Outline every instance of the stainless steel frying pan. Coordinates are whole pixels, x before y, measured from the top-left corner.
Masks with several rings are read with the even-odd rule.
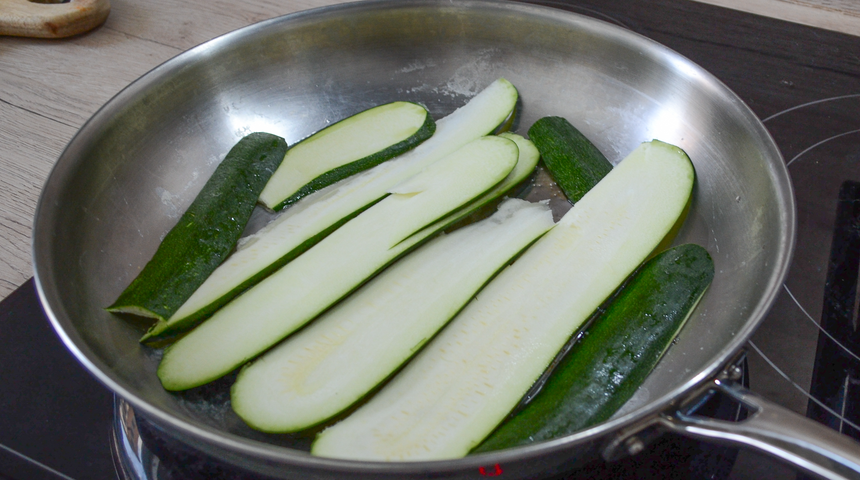
[[[858,445],[824,429],[810,438],[807,422],[740,390],[723,370],[766,314],[786,273],[794,244],[795,214],[789,177],[779,152],[759,120],[732,92],[700,67],[654,42],[609,24],[547,8],[491,1],[418,1],[353,3],[282,17],[245,28],[203,44],[154,69],[113,98],[78,133],[60,157],[44,188],[34,226],[34,261],[38,290],[48,315],[68,347],[96,377],[174,437],[252,471],[281,478],[479,478],[483,467],[499,465],[507,479],[535,475],[570,460],[635,453],[646,432],[665,430],[750,445],[799,463],[802,468],[822,472],[816,464],[857,477]],[[293,142],[336,120],[373,105],[401,98],[421,102],[439,119],[497,78],[506,77],[520,89],[521,111],[514,129],[523,132],[542,115],[561,115],[571,120],[615,163],[641,142],[655,138],[682,146],[693,160],[698,176],[692,211],[677,241],[705,245],[715,260],[717,274],[712,286],[675,345],[622,416],[576,435],[524,448],[451,461],[383,464],[314,458],[307,453],[307,438],[265,435],[250,430],[229,410],[228,381],[183,395],[163,391],[154,373],[160,353],[137,344],[147,325],[103,312],[141,267],[225,153],[244,134],[258,130],[276,133]],[[721,424],[685,414],[685,405],[706,390],[722,389],[758,412],[742,424]]]

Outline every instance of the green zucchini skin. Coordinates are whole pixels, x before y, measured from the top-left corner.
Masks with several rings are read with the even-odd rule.
[[[273,207],[273,211],[279,211],[296,202],[308,195],[325,187],[394,158],[414,148],[432,136],[437,128],[435,122],[428,111],[422,126],[410,137],[373,154],[325,172],[311,181]],[[341,121],[348,121],[349,117]]]
[[[493,216],[431,241],[392,265],[303,330],[243,368],[231,390],[231,406],[251,428],[272,433],[298,432],[327,422],[367,395],[407,361],[502,269],[554,224],[549,206],[517,199],[507,199]]]
[[[587,138],[565,119],[560,117],[543,117],[534,123],[528,132],[529,138],[537,147],[543,161],[551,175],[570,201],[575,204],[614,167],[604,156]]]
[[[481,137],[392,188],[393,193],[404,187],[409,193],[390,195],[340,228],[300,256],[233,300],[188,334],[166,349],[157,371],[163,387],[171,391],[186,390],[217,379],[259,355],[314,318],[401,256],[421,243],[446,224],[447,214],[482,197],[503,181],[514,168],[518,159],[518,147],[514,141],[496,137]],[[390,248],[417,229],[423,230],[424,234]],[[411,194],[413,185],[421,188]]]
[[[283,159],[287,149],[287,142],[282,138],[268,133],[256,132],[243,137],[229,152],[213,173],[195,199],[173,228],[167,234],[152,258],[112,305],[107,307],[107,311],[131,313],[164,320],[172,315],[222,262],[234,248],[243,231],[256,204],[258,195]]]
[[[676,336],[714,277],[713,261],[705,249],[695,244],[685,244],[666,250],[645,263],[620,290],[601,315],[556,367],[536,396],[519,411],[499,426],[473,453],[493,451],[561,437],[589,427],[608,419],[629,399],[651,371]]]
[[[271,264],[210,303],[206,307],[196,311],[192,314],[172,323],[160,321],[153,325],[139,341],[153,347],[163,346],[172,342],[197,326],[208,318],[224,305],[244,291],[256,284],[309,249],[338,228],[376,203],[374,202],[344,217],[305,241]]]
[[[504,270],[410,361],[405,367],[372,398],[346,418],[321,432],[310,449],[312,455],[370,461],[425,461],[464,457],[486,438],[517,407],[571,337],[648,257],[679,217],[693,190],[695,176],[693,163],[680,148],[655,140],[639,145],[558,221],[555,226]]]
[[[504,79],[498,79],[459,109],[438,121],[434,135],[415,149],[366,171],[327,187],[304,198],[287,209],[282,216],[270,223],[271,231],[258,233],[264,252],[252,246],[238,250],[225,260],[179,309],[168,320],[157,322],[140,341],[155,346],[170,342],[209,317],[219,308],[281,267],[294,259],[346,222],[388,195],[388,189],[469,142],[485,135],[512,113],[518,97],[515,87]],[[265,192],[277,179],[277,171],[260,195],[260,201],[266,206]]]

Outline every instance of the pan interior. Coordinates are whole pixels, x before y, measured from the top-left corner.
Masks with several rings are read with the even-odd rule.
[[[265,435],[247,428],[229,408],[229,378],[184,394],[164,392],[154,373],[161,353],[137,344],[148,323],[103,311],[138,272],[227,151],[240,137],[255,130],[275,133],[293,143],[328,124],[371,106],[398,99],[423,103],[437,119],[454,110],[499,76],[509,79],[521,92],[520,113],[512,130],[524,134],[533,122],[546,114],[566,117],[616,164],[639,143],[656,138],[683,147],[698,171],[693,207],[676,243],[695,242],[707,248],[716,264],[716,279],[684,331],[639,396],[643,411],[678,393],[719,366],[750,334],[765,313],[784,274],[792,248],[794,221],[790,187],[781,156],[758,120],[730,91],[699,67],[652,42],[608,24],[552,10],[497,2],[418,2],[371,2],[318,10],[261,23],[208,42],[162,65],[124,90],[89,121],[63,152],[43,191],[34,228],[34,261],[38,286],[50,317],[69,347],[97,377],[143,411],[183,431],[210,432],[212,442],[223,438],[258,449],[261,441],[290,457],[292,449],[307,450],[310,438],[305,435]]]

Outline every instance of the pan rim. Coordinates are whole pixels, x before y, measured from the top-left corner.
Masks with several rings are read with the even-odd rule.
[[[267,20],[224,34],[181,53],[149,71],[116,94],[87,121],[69,142],[49,174],[35,211],[32,241],[34,280],[39,298],[47,316],[63,342],[83,366],[102,383],[150,418],[176,429],[180,436],[188,436],[197,446],[219,452],[224,449],[268,461],[289,461],[311,468],[324,468],[337,471],[390,474],[424,471],[452,471],[479,467],[484,464],[537,458],[548,452],[560,452],[573,446],[603,437],[626,426],[655,415],[685,396],[692,389],[717,374],[749,338],[764,318],[776,298],[779,288],[787,275],[796,242],[796,209],[787,169],[781,170],[781,191],[788,199],[783,221],[787,231],[780,249],[783,253],[780,264],[771,277],[774,282],[753,310],[748,315],[750,319],[707,368],[685,383],[648,402],[646,406],[582,432],[536,445],[500,452],[494,452],[453,460],[396,463],[364,462],[314,457],[307,453],[246,438],[205,425],[194,424],[152,405],[124,385],[94,354],[81,346],[80,337],[73,331],[53,285],[45,279],[52,277],[51,267],[46,267],[41,254],[45,249],[46,211],[50,209],[51,193],[74,166],[65,161],[88,131],[97,127],[100,121],[122,106],[123,99],[145,88],[146,84],[195,59],[198,55],[263,30],[321,16],[346,14],[357,9],[364,11],[383,8],[433,8],[453,6],[464,9],[494,9],[546,17],[592,28],[609,28],[612,34],[642,45],[652,55],[668,56],[683,61],[731,99],[739,109],[744,110],[761,139],[771,145],[781,161],[782,157],[768,131],[747,106],[719,80],[681,55],[645,37],[599,20],[548,7],[521,3],[480,0],[453,2],[438,0],[423,0],[407,2],[373,0],[369,2],[341,4],[299,12]]]

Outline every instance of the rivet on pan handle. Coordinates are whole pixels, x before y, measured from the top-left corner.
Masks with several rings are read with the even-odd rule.
[[[106,19],[110,11],[110,5],[109,0],[71,0],[64,2],[60,0],[0,0],[0,35],[20,36],[46,38],[63,38],[88,31],[102,24]]]
[[[605,444],[602,450],[602,457],[609,462],[621,460],[626,457],[636,455],[646,449],[652,442],[661,437],[669,430],[676,430],[673,425],[666,425],[666,417],[670,418],[678,411],[686,412],[686,416],[697,412],[717,393],[711,382],[733,382],[742,381],[744,374],[744,367],[746,352],[742,350],[737,352],[716,377],[693,387],[681,397],[670,403],[668,407],[660,414],[648,416],[622,429]],[[739,405],[732,418],[737,420],[741,418],[743,408]]]
[[[687,436],[717,443],[748,447],[773,456],[808,472],[830,479],[860,479],[860,443],[827,427],[754,394],[733,380],[730,366],[722,375],[703,385],[705,392],[676,408],[659,415],[659,427]],[[746,419],[736,422],[726,421],[695,415],[696,406],[702,402],[697,400],[708,393],[718,392],[727,395],[746,408],[749,413]]]

